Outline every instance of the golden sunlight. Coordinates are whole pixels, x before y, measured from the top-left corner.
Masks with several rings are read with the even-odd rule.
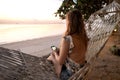
[[[57,10],[61,4],[61,1],[59,0],[0,0],[0,18],[2,19],[6,19],[4,18],[9,19],[34,19],[43,20],[47,20],[56,19],[54,16],[54,14]]]

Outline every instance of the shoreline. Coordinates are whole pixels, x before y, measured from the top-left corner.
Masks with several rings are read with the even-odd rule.
[[[51,35],[39,37],[26,39],[21,40],[17,41],[6,42],[2,42],[1,41],[0,46],[3,45],[9,44],[22,42],[35,40],[40,39],[53,37],[62,36],[59,34],[57,35]]]
[[[54,35],[50,36],[47,36],[39,38],[32,39],[21,41],[14,42],[5,44],[0,44],[0,47],[8,48],[9,49],[18,50],[24,52],[24,53],[39,57],[49,54],[51,51],[50,46],[52,45],[59,46],[60,40],[62,35]]]
[[[7,25],[0,25],[0,45],[10,43],[21,41],[23,41],[35,39],[45,37],[60,35],[64,33],[65,29],[65,28],[64,24],[46,24],[42,25],[44,24],[34,25],[27,25],[29,24],[25,25],[9,25],[5,24]]]
[[[90,80],[120,80],[120,66],[119,68],[120,64],[120,56],[113,55],[109,50],[109,48],[115,44],[116,44],[116,40],[118,41],[117,37],[115,36],[110,36],[110,37],[104,47],[99,54],[99,56],[98,56],[93,64],[91,64],[91,70],[88,72],[86,77],[85,78],[85,79]],[[39,79],[47,80],[51,79],[54,80],[58,80],[55,74],[54,73],[54,68],[52,64],[47,61],[46,60],[46,59],[48,55],[46,56],[44,56],[40,57],[40,53],[39,54],[36,58],[36,56],[32,56],[30,53],[30,55],[25,53],[25,54],[23,53],[24,56],[27,63],[28,68],[27,68],[29,72],[29,75],[23,76],[24,79],[27,80],[41,80]],[[45,40],[46,41],[51,42],[49,43],[58,42],[56,41],[60,40],[60,36],[51,36],[53,37],[49,37],[41,39],[36,39],[22,42],[18,42],[13,44],[14,43],[3,45],[7,47],[8,47],[9,44],[9,47],[12,46],[15,48],[16,46],[14,45],[20,46],[25,48],[25,45],[29,48],[29,50],[35,50],[38,45],[39,50],[41,45],[41,47],[41,48],[46,46],[42,46],[43,45],[45,44]],[[7,52],[9,51],[1,48],[3,52]],[[39,43],[40,42],[44,42],[44,43],[41,43],[37,45],[37,43]],[[28,47],[29,46],[31,45],[31,47],[34,47],[32,48]],[[20,76],[20,80],[22,80],[22,76],[21,78]],[[48,54],[50,52],[45,52]],[[47,47],[50,49],[48,45]],[[45,50],[47,51],[47,49],[43,50],[45,51]],[[31,44],[29,43],[34,42]],[[48,75],[47,76],[47,77],[44,76]],[[23,44],[24,43],[25,43],[27,44]],[[19,52],[18,50],[17,52]],[[43,51],[39,51],[41,52]],[[1,76],[0,78],[1,80]]]

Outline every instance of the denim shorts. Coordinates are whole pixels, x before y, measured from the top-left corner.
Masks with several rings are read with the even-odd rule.
[[[76,63],[69,58],[68,57],[65,63],[62,67],[61,74],[60,75],[60,79],[63,80],[67,80],[76,72],[86,64],[80,64]],[[85,63],[86,63],[86,62],[85,61]]]

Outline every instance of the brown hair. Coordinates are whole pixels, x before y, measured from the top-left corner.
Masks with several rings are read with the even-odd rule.
[[[79,34],[78,35],[80,36],[81,39],[81,36],[85,43],[86,48],[87,46],[88,38],[86,34],[85,28],[83,27],[85,27],[84,23],[81,12],[79,10],[75,9],[76,10],[72,10],[67,13],[66,18],[66,20],[69,22],[65,25],[67,26],[67,31],[66,29],[65,35]]]

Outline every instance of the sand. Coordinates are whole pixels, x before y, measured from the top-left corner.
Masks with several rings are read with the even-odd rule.
[[[113,45],[117,45],[120,49],[120,36],[118,35],[119,36],[115,35],[111,35],[113,36],[110,36],[109,40],[107,42],[104,47],[101,51],[98,57],[95,61],[95,62],[92,66],[92,70],[88,73],[87,80],[120,80],[120,56],[115,55],[112,53],[111,53],[110,49]]]
[[[60,41],[61,37],[61,35],[57,35],[59,36],[52,36],[41,38],[34,39],[32,40],[28,40],[24,41],[16,42],[5,44],[0,45],[0,47],[9,48],[9,49],[20,50],[20,51],[25,53],[28,54],[39,57],[43,56],[50,53],[51,51],[50,46],[55,45],[55,46],[59,46]]]

